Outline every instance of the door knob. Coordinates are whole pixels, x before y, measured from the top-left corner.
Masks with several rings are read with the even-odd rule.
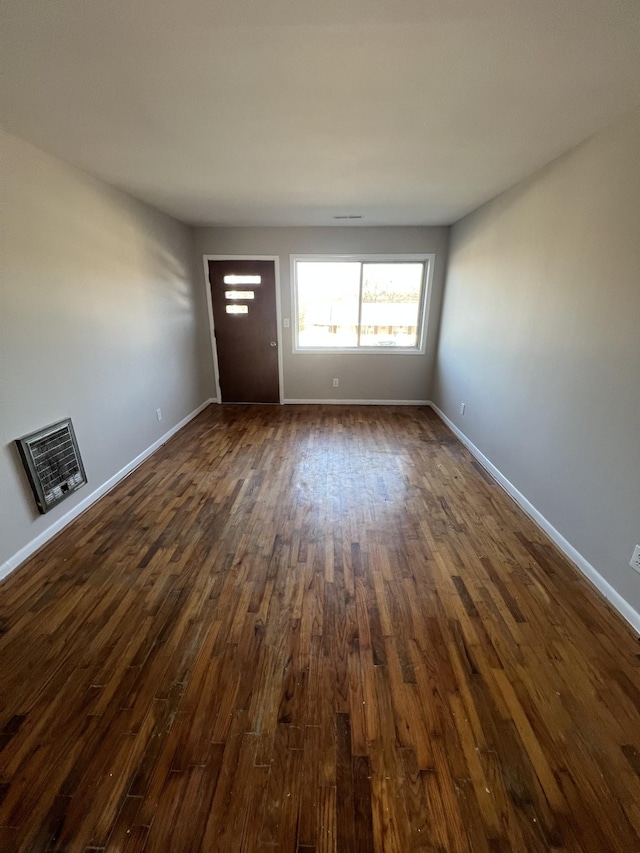
[[[270,347],[275,347],[277,346],[277,342],[275,341],[271,341],[270,345],[272,346]]]

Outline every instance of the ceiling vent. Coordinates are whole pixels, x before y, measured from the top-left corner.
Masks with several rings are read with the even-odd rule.
[[[67,419],[16,440],[17,446],[27,474],[40,513],[46,513],[61,501],[87,482],[71,420]]]

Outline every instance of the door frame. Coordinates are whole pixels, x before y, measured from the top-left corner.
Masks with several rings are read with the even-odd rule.
[[[281,312],[279,255],[257,255],[203,254],[203,263],[209,323],[212,358],[216,391],[216,401],[219,405],[222,401],[219,377],[219,372],[215,334],[215,326],[213,314],[208,263],[210,261],[271,261],[274,265],[276,314],[277,325],[276,334],[278,365],[279,393],[279,404],[282,405],[284,400],[283,355],[282,350],[281,331],[282,323]]]

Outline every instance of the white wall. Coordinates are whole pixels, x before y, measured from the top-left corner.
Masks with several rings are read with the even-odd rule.
[[[640,542],[640,113],[639,109],[621,123],[601,133],[455,225],[452,233],[433,400],[468,438],[635,611],[640,613],[640,577],[628,564],[635,544]],[[460,402],[467,403],[464,417],[459,414]]]
[[[17,139],[6,135],[2,136],[4,212],[0,304],[0,571],[11,568],[14,556],[195,409],[209,396],[206,310],[199,276],[194,287],[192,236],[188,228]],[[15,438],[67,416],[72,416],[89,483],[46,515],[39,516],[13,444]],[[155,409],[161,407],[164,421],[157,422]]]
[[[448,228],[416,227],[383,227],[379,228],[356,226],[352,227],[258,228],[196,228],[196,252],[202,270],[202,254],[261,255],[279,255],[280,270],[282,316],[291,318],[291,327],[281,329],[285,399],[404,400],[424,401],[428,399],[435,352],[447,248]],[[292,353],[293,321],[291,303],[290,254],[361,254],[432,253],[436,255],[433,279],[430,317],[427,332],[426,354],[414,355],[347,353]],[[335,376],[340,379],[340,386],[333,389],[332,380]]]

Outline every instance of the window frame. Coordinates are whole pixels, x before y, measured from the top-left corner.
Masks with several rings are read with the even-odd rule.
[[[432,289],[433,271],[435,263],[435,253],[416,253],[408,254],[399,253],[395,254],[290,254],[290,278],[293,332],[292,337],[293,354],[343,353],[387,355],[393,356],[402,355],[424,356],[426,352],[427,334]],[[366,346],[344,347],[307,347],[299,345],[299,330],[297,268],[297,261],[310,262],[358,262],[362,264],[371,263],[424,263],[424,271],[421,298],[418,314],[418,344],[414,347],[376,347]],[[362,304],[360,299],[358,307],[358,318],[360,327]]]

